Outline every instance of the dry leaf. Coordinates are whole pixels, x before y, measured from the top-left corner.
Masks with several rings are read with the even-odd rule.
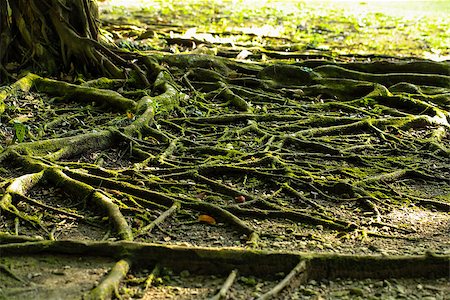
[[[133,113],[128,111],[127,114],[127,118],[130,119],[134,119],[134,114]]]
[[[208,215],[199,215],[198,220],[199,222],[203,222],[211,225],[215,225],[216,224],[216,220],[212,217]]]

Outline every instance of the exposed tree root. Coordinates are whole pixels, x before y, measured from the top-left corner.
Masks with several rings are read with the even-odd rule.
[[[11,277],[17,281],[21,283],[25,283],[27,282],[23,279],[19,277],[12,271],[6,266],[0,264],[0,273],[4,273]]]
[[[346,277],[359,278],[383,278],[394,277],[415,278],[423,276],[432,277],[443,277],[448,276],[448,265],[450,257],[432,254],[417,256],[366,256],[306,253],[272,252],[231,248],[198,248],[150,244],[131,242],[84,242],[68,240],[64,241],[45,241],[29,243],[6,244],[0,245],[0,249],[5,256],[44,253],[82,255],[99,255],[117,258],[126,257],[116,265],[105,280],[110,292],[112,287],[116,285],[118,277],[123,277],[128,270],[130,263],[137,264],[142,268],[156,263],[178,270],[187,270],[212,274],[227,274],[237,268],[241,274],[264,276],[281,272],[289,273],[281,285],[286,286],[293,277],[302,272],[310,279]]]
[[[0,55],[0,81],[4,76],[10,76],[5,67],[9,64],[18,64],[22,67],[31,66],[54,74],[63,70],[67,71],[76,69],[80,71],[117,78],[129,77],[129,73],[144,86],[149,86],[150,84],[143,70],[136,64],[123,58],[115,53],[108,47],[98,42],[99,31],[98,8],[95,1],[83,0],[77,0],[62,2],[56,0],[34,1],[3,1],[0,7],[2,18],[0,25],[0,33],[2,40]]]
[[[122,259],[115,264],[109,273],[102,281],[100,284],[83,297],[85,299],[111,299],[112,294],[119,295],[118,291],[119,285],[128,272],[132,264],[126,259]]]
[[[31,126],[25,140],[1,144],[1,196],[0,251],[6,255],[41,252],[103,255],[118,258],[117,264],[103,282],[85,297],[93,299],[107,298],[116,290],[131,265],[161,265],[198,271],[208,269],[213,272],[230,274],[235,268],[242,274],[263,274],[267,272],[292,272],[265,297],[272,297],[302,273],[309,278],[341,277],[426,276],[448,276],[448,257],[434,255],[411,257],[336,256],[316,254],[268,253],[250,250],[187,248],[152,245],[133,241],[152,241],[159,233],[175,240],[178,230],[189,236],[188,226],[214,230],[228,230],[233,239],[247,239],[243,247],[262,247],[265,238],[272,242],[278,234],[270,225],[260,226],[261,222],[290,222],[301,228],[320,228],[337,236],[388,237],[385,231],[396,233],[390,237],[406,240],[418,233],[413,224],[391,223],[389,218],[392,211],[417,205],[443,212],[449,211],[448,160],[450,153],[449,135],[448,76],[444,64],[399,63],[399,72],[390,73],[394,64],[341,63],[321,61],[305,61],[294,64],[253,64],[199,55],[157,55],[137,60],[146,66],[153,82],[143,90],[136,90],[136,81],[99,80],[77,85],[41,77],[30,73],[0,92],[0,111],[11,124],[20,119],[7,107],[13,98],[34,93],[60,97],[41,105],[41,118],[48,124],[39,131]],[[103,239],[114,240],[109,242],[60,241],[56,233],[63,219],[87,225],[109,221]],[[60,197],[58,202],[37,192],[47,185],[54,187]],[[85,41],[100,53],[123,64],[100,46]],[[223,296],[236,274],[232,273],[216,299]],[[436,68],[436,72],[424,72],[425,65]],[[428,185],[434,187],[433,194],[421,188]],[[293,236],[311,237],[294,231]],[[78,114],[73,114],[70,105],[75,105]],[[104,65],[113,73],[112,65]]]

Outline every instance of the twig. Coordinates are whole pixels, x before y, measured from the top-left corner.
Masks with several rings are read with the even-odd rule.
[[[317,209],[323,212],[326,211],[324,207],[320,205],[313,201],[314,200],[309,199],[293,188],[287,183],[284,183],[283,186],[286,190],[294,196],[298,198],[312,206]]]
[[[4,272],[5,273],[9,276],[18,281],[25,284],[28,282],[24,280],[15,274],[11,269],[6,266],[2,264],[0,264],[0,272]]]
[[[283,280],[269,291],[261,296],[258,300],[266,300],[271,298],[275,296],[282,290],[292,282],[293,278],[299,274],[305,273],[307,268],[305,260],[301,260]],[[306,279],[306,273],[304,277],[303,275],[302,281]]]
[[[146,279],[145,281],[145,285],[144,292],[148,290],[148,288],[152,285],[153,281],[158,274],[160,273],[160,269],[158,263],[153,269],[152,271]]]
[[[87,294],[83,299],[87,300],[110,299],[113,292],[118,293],[118,288],[121,281],[125,277],[129,270],[131,266],[131,261],[124,259],[122,259],[115,264],[108,275],[105,277],[101,283]]]
[[[148,234],[152,231],[154,227],[160,224],[165,221],[165,220],[176,212],[180,207],[180,203],[178,202],[174,202],[174,203],[169,209],[165,211],[157,218],[154,221],[147,225],[141,228],[135,236],[137,237],[142,235],[144,234]]]
[[[234,282],[238,272],[235,268],[229,275],[226,280],[225,282],[217,294],[210,298],[210,300],[221,300],[219,299],[225,298],[228,291]]]

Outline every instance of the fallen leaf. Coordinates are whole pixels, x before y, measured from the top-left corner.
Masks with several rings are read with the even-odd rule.
[[[216,224],[216,220],[212,217],[208,215],[199,215],[198,220],[199,222],[203,222],[211,225],[215,225]]]
[[[134,119],[134,114],[132,112],[128,111],[127,114],[127,118],[130,119]]]

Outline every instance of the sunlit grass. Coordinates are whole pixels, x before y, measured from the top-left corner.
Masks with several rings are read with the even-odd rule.
[[[211,1],[199,0],[178,1],[172,0],[155,0],[151,1],[139,0],[112,0],[108,2],[109,7],[122,7],[110,10],[119,14],[125,10],[141,10],[148,15],[146,19],[152,22],[180,25],[190,32],[195,29],[196,34],[207,33],[220,34],[225,32],[234,34],[233,41],[275,47],[285,46],[290,49],[316,49],[341,54],[357,53],[362,54],[380,54],[400,56],[417,56],[439,60],[450,59],[450,26],[448,26],[448,14],[450,14],[450,1],[402,1],[348,0],[344,1],[330,0],[303,1],[271,0],[258,1],[250,0]],[[248,37],[244,35],[255,35],[257,39]]]

